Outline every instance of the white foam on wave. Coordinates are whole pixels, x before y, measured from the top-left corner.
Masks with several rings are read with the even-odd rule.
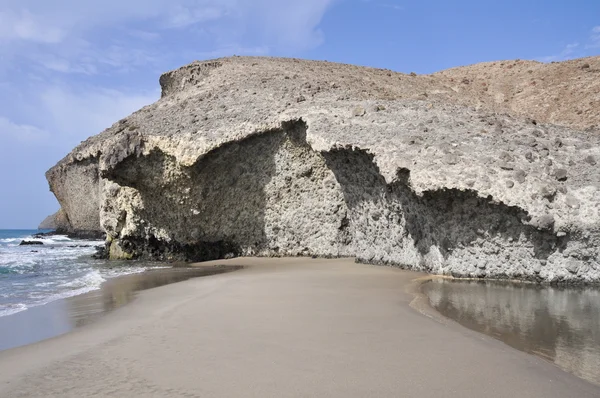
[[[37,300],[27,305],[23,303],[14,304],[10,304],[5,308],[0,307],[0,317],[11,315],[28,309],[29,308],[42,306],[58,300],[76,296],[100,289],[102,284],[106,281],[102,276],[99,271],[94,270],[80,277],[68,282],[59,285],[58,288],[67,289],[54,293],[48,294],[33,292],[28,295],[30,299]]]
[[[27,305],[20,303],[15,304],[1,305],[0,306],[0,317],[2,317],[16,314],[17,313],[24,311],[28,309]]]
[[[72,241],[67,244],[54,245],[46,244],[38,246],[19,246],[18,244],[5,246],[3,250],[0,250],[0,266],[10,268],[15,268],[15,271],[21,271],[25,272],[30,268],[45,262],[61,260],[74,260],[80,257],[92,255],[95,251],[95,247],[103,242],[88,241],[82,242]]]
[[[8,243],[19,242],[23,239],[19,238],[6,238],[4,239],[0,239],[0,243]]]
[[[100,289],[102,284],[108,279],[120,276],[141,273],[151,269],[171,268],[169,267],[134,267],[124,267],[105,270],[104,275],[97,270],[93,270],[82,276],[71,281],[60,284],[58,287],[69,289],[46,296],[29,295],[32,298],[41,298],[42,300],[34,304],[30,304],[30,307],[44,305],[57,300],[64,299],[88,293]],[[1,312],[0,316],[4,316]]]
[[[107,280],[97,271],[91,271],[86,274],[78,278],[68,281],[61,280],[36,284],[35,286],[41,288],[53,288],[59,291],[52,294],[46,290],[38,291],[34,291],[28,294],[29,299],[39,300],[34,304],[38,305],[42,305],[58,299],[76,296],[100,289],[101,285]]]
[[[89,272],[83,276],[75,279],[71,281],[61,284],[60,287],[65,288],[99,288],[102,283],[106,281],[98,270],[94,270]]]
[[[31,308],[44,305],[54,301],[84,294],[99,289],[106,280],[124,275],[141,273],[150,269],[165,268],[171,268],[167,266],[150,267],[134,265],[118,266],[107,268],[96,268],[103,263],[99,262],[88,257],[95,252],[95,246],[104,244],[104,241],[96,241],[72,240],[66,236],[56,235],[55,236],[38,238],[31,236],[23,238],[11,238],[0,240],[5,244],[0,245],[0,266],[9,269],[17,274],[30,275],[43,280],[27,283],[12,281],[8,287],[8,295],[4,289],[1,296],[9,301],[13,299],[19,303],[0,304],[0,317],[11,315]],[[22,240],[30,240],[41,241],[45,245],[35,246],[18,246]],[[26,290],[21,287],[31,286]]]
[[[47,287],[56,285],[56,282],[52,281],[49,281],[51,282],[47,282],[37,283],[33,286],[38,287]]]
[[[44,236],[40,237],[30,236],[17,240],[22,242],[23,240],[30,241],[34,241],[43,243],[45,245],[78,245],[76,244],[85,245],[90,245],[99,243],[94,241],[86,241],[76,240],[72,239],[65,235],[54,235],[50,236]]]
[[[34,241],[43,243],[45,245],[59,246],[64,245],[82,245],[84,246],[93,245],[91,246],[104,244],[104,241],[98,240],[91,241],[89,240],[84,240],[72,239],[65,235],[59,235],[43,236],[37,237],[33,235],[30,235],[25,237],[16,237],[0,239],[0,243],[13,244],[8,246],[17,246],[23,241]]]
[[[21,273],[34,266],[38,263],[37,259],[32,255],[38,253],[33,253],[25,252],[27,253],[17,252],[2,252],[0,255],[0,266],[11,269],[14,269],[15,272]]]

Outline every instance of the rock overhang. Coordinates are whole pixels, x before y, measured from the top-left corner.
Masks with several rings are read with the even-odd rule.
[[[288,83],[295,78],[279,66],[278,74],[247,74],[262,65],[247,64],[241,74],[238,60],[197,63],[162,76],[163,96],[157,103],[137,112],[79,146],[56,167],[69,169],[85,159],[97,159],[98,177],[105,179],[126,159],[146,157],[155,150],[172,157],[179,168],[189,168],[220,148],[274,131],[285,131],[294,123],[304,124],[306,144],[312,152],[324,156],[339,149],[363,151],[371,155],[373,163],[387,185],[397,182],[399,170],[409,170],[412,190],[419,196],[432,192],[450,190],[469,192],[498,205],[515,206],[524,210],[528,216],[524,223],[556,234],[573,236],[577,233],[598,230],[599,176],[587,158],[599,156],[598,136],[592,133],[521,119],[517,115],[445,102],[437,98],[384,98],[379,85],[371,99],[360,90],[349,90],[351,95],[340,95],[339,91],[344,82],[327,84],[331,77],[322,82],[296,85]],[[370,72],[388,77],[388,72]],[[265,82],[265,75],[272,79]],[[55,172],[49,172],[50,180]]]

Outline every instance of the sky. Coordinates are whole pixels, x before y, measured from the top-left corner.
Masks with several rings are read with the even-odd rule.
[[[79,143],[143,106],[156,101],[160,95],[158,80],[160,74],[194,61],[233,55],[283,56],[325,60],[391,69],[401,72],[429,73],[456,66],[503,59],[527,59],[549,62],[600,54],[600,1],[596,0],[412,0],[52,0],[0,0],[0,228],[35,228],[44,217],[58,210],[59,205],[49,190],[44,173]]]

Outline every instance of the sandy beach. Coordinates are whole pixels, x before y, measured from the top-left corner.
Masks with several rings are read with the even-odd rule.
[[[239,271],[189,280],[144,291],[132,302],[91,323],[59,337],[0,353],[0,397],[81,397],[85,396],[202,397],[455,397],[600,397],[600,388],[565,372],[543,359],[515,350],[500,342],[462,327],[451,321],[442,322],[412,308],[414,280],[424,275],[399,269],[356,264],[350,259],[329,260],[311,259],[252,259],[248,258],[208,263],[201,266],[220,264],[247,266]]]

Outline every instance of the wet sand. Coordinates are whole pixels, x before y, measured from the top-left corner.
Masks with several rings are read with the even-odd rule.
[[[456,280],[435,277],[422,285],[422,291],[428,298],[429,303],[441,314],[471,329],[491,336],[517,349],[546,358],[565,370],[600,386],[600,287],[570,287],[542,286],[526,283],[500,281],[466,280]]]
[[[545,360],[513,349],[498,341],[450,322],[441,323],[414,310],[410,305],[414,298],[409,292],[419,274],[391,268],[355,264],[351,260],[273,259],[235,259],[218,264],[243,265],[249,268],[230,273],[194,279],[141,292],[133,302],[67,334],[35,344],[0,352],[0,397],[41,396],[79,397],[84,396],[108,396],[295,397],[394,397],[403,396],[426,397],[534,397],[600,397],[600,388],[565,372]]]
[[[145,272],[118,277],[103,283],[100,289],[84,294],[51,302],[45,305],[32,307],[27,310],[10,316],[0,317],[0,351],[34,343],[70,332],[74,329],[91,323],[110,312],[131,302],[139,291],[145,290],[183,281],[194,278],[234,271],[238,267],[180,267],[149,270]]]

